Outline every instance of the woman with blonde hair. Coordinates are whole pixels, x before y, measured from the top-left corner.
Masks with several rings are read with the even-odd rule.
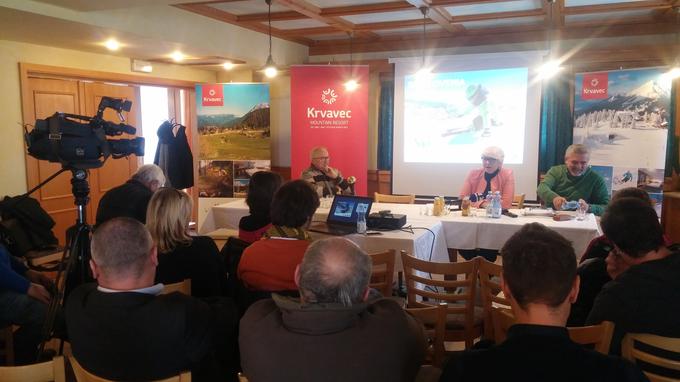
[[[224,267],[217,246],[211,238],[206,236],[191,236],[187,233],[192,209],[192,200],[185,192],[171,188],[161,188],[152,197],[147,208],[146,224],[158,249],[158,264],[156,272],[156,282],[167,284],[179,282],[185,279],[191,279],[192,287],[192,296],[199,297],[216,296],[221,294],[224,280]]]

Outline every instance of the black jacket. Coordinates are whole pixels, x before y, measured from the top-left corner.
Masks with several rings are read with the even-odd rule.
[[[164,122],[159,128],[157,132],[159,139],[157,148],[154,159],[154,164],[158,165],[163,171],[166,177],[167,186],[173,187],[177,189],[182,189],[192,187],[194,182],[193,169],[193,158],[185,131],[185,127],[180,125],[176,135],[173,134],[173,125],[169,122]]]

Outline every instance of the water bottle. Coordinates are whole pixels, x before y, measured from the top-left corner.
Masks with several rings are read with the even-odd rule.
[[[365,212],[366,211],[362,210],[361,211],[357,211],[357,233],[362,234],[366,233],[367,229],[366,218]]]
[[[496,191],[493,196],[491,206],[492,204],[492,217],[495,218],[500,218],[502,213],[502,211],[501,196],[499,191]]]
[[[491,193],[488,193],[486,197],[485,202],[486,216],[488,217],[492,217],[493,215],[492,207],[493,201],[493,199]]]

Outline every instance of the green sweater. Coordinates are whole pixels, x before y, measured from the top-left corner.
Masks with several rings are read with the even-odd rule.
[[[540,198],[545,201],[547,207],[553,207],[553,199],[558,196],[562,196],[569,201],[583,199],[589,204],[591,212],[598,216],[602,215],[609,201],[609,197],[606,185],[604,179],[598,174],[589,168],[580,176],[576,177],[569,174],[566,165],[558,165],[550,168],[544,179],[539,185],[537,191]]]

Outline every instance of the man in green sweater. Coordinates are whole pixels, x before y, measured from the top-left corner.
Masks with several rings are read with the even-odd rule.
[[[565,155],[565,164],[554,166],[548,171],[544,179],[539,185],[537,191],[540,198],[545,201],[547,207],[551,207],[557,210],[561,210],[567,201],[577,201],[589,211],[598,216],[602,214],[609,201],[609,196],[604,179],[590,168],[588,164],[590,158],[588,149],[585,145],[573,144],[567,148]]]

